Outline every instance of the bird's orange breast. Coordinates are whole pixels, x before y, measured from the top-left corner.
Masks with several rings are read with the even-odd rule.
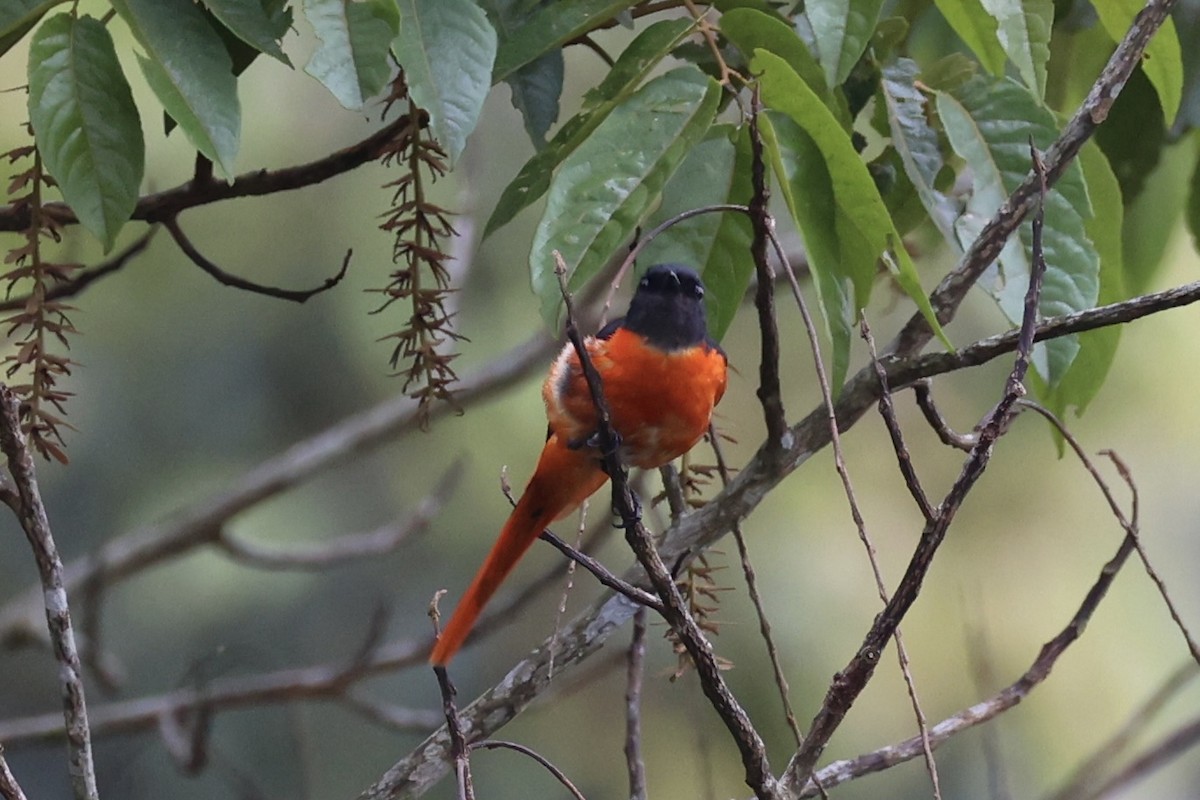
[[[720,350],[705,341],[691,347],[668,351],[649,345],[642,336],[620,327],[609,339],[587,339],[586,348],[601,377],[614,428],[620,437],[625,462],[645,469],[660,466],[688,451],[707,431],[714,407],[726,389],[727,360]],[[595,433],[597,425],[594,405],[573,347],[569,343],[560,355],[542,388],[551,430],[568,442],[582,442]]]

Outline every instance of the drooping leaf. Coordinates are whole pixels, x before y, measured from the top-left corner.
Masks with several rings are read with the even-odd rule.
[[[550,50],[538,58],[522,66],[507,76],[504,81],[510,86],[512,104],[521,113],[525,129],[536,149],[541,149],[546,145],[545,137],[551,126],[557,121],[560,109],[559,104],[563,84],[564,62],[561,48]],[[529,17],[518,0],[480,0],[481,6],[486,10],[498,36],[500,48],[508,39]]]
[[[598,20],[605,20],[636,4],[639,0],[557,0],[552,3],[540,5],[497,51],[493,71],[492,82],[499,82],[524,65],[561,46],[566,42],[591,29]]]
[[[909,59],[902,58],[882,69],[881,87],[892,144],[899,156],[905,172],[915,189],[930,218],[949,243],[956,244],[953,226],[956,211],[947,197],[935,188],[935,182],[944,165],[937,134],[930,123],[926,109],[926,97],[917,87],[916,82],[919,71],[917,64]]]
[[[144,76],[165,110],[180,126],[194,147],[217,165],[228,178],[233,176],[240,135],[240,106],[229,56],[219,37],[198,7],[190,0],[112,0],[113,5],[146,53],[139,60]]]
[[[345,108],[358,109],[383,89],[391,75],[390,47],[398,32],[400,19],[395,0],[304,0],[303,9],[319,40],[319,44],[305,68],[305,72],[320,81]]]
[[[1098,304],[1103,305],[1118,302],[1127,298],[1122,261],[1122,226],[1124,214],[1120,187],[1103,153],[1095,143],[1089,142],[1080,150],[1079,161],[1086,181],[1093,212],[1092,218],[1086,222],[1086,230],[1096,249],[1100,263]],[[1047,406],[1060,417],[1068,408],[1074,408],[1077,415],[1081,415],[1102,386],[1112,364],[1120,339],[1121,325],[1113,325],[1078,334],[1080,351],[1057,385],[1050,389],[1043,398]]]
[[[675,224],[643,249],[640,258],[642,264],[669,263],[687,263],[700,270],[707,288],[705,298],[711,335],[718,340],[723,336],[737,311],[754,269],[749,250],[752,235],[749,221],[744,213],[726,211],[699,215]],[[648,231],[686,211],[721,204],[747,204],[752,193],[748,126],[738,130],[729,125],[713,127],[706,139],[693,148],[664,189],[661,205],[644,226]]]
[[[289,66],[291,62],[281,48],[280,41],[290,26],[291,16],[290,12],[285,13],[280,3],[274,3],[276,13],[269,13],[269,9],[259,0],[205,0],[204,5],[220,22],[227,29],[243,42],[258,51],[272,57]]]
[[[67,0],[0,0],[0,55],[4,54],[30,30],[50,9]]]
[[[1007,79],[993,80],[979,77],[953,93],[938,93],[937,107],[953,149],[971,166],[975,184],[965,212],[955,226],[965,250],[1007,196],[1030,172],[1029,139],[1040,148],[1048,147],[1058,135],[1054,117],[1025,88]],[[1071,164],[1046,197],[1043,243],[1047,267],[1039,311],[1044,316],[1053,316],[1093,307],[1099,292],[1099,257],[1085,227],[1092,214],[1083,174],[1077,164]],[[991,294],[1011,323],[1020,323],[1030,272],[1031,227],[1028,220],[1020,227],[1020,236],[1009,240],[996,262],[981,279],[979,285]],[[1075,337],[1064,337],[1036,346],[1032,363],[1052,388],[1062,378],[1079,349]]]
[[[1183,88],[1183,70],[1180,43],[1173,21],[1169,16],[1149,42],[1140,65],[1157,92],[1168,127],[1172,124],[1179,110]],[[1119,41],[1124,37],[1135,17],[1145,4],[1137,0],[1093,0],[1093,5],[1105,30],[1114,41]]]
[[[536,148],[540,149],[546,146],[545,137],[551,126],[557,121],[560,109],[559,100],[562,91],[564,74],[564,58],[561,50],[554,50],[523,66],[505,78],[511,89],[513,106],[521,113],[525,130]]]
[[[702,138],[710,126],[720,98],[720,85],[691,66],[676,69],[651,81],[618,106],[564,162],[556,172],[550,188],[547,207],[535,233],[530,258],[531,283],[540,298],[544,319],[555,326],[562,306],[552,252],[558,250],[571,271],[569,284],[574,290],[591,278],[646,218],[658,202],[664,186],[691,148]]]
[[[633,93],[653,68],[682,41],[693,25],[687,20],[663,20],[650,25],[638,35],[621,54],[601,84],[588,92],[584,99],[584,110],[566,122],[547,145],[529,160],[503,192],[485,227],[485,237],[508,222],[543,195],[549,188],[553,171],[582,144],[613,110]]]
[[[401,18],[400,32],[393,46],[394,53],[404,70],[410,93],[415,103],[429,114],[432,133],[447,152],[451,165],[455,162],[465,146],[467,138],[474,129],[490,86],[492,69],[497,50],[497,35],[485,12],[472,0],[400,0]]]
[[[843,383],[847,372],[854,324],[863,305],[856,300],[855,282],[842,263],[842,253],[837,234],[836,202],[832,180],[819,149],[809,135],[786,114],[769,111],[758,118],[767,157],[777,178],[792,220],[801,234],[830,344],[830,380],[835,392]],[[870,256],[873,275],[877,252]]]
[[[1006,52],[999,39],[997,19],[984,8],[983,0],[935,0],[935,4],[949,25],[971,50],[979,61],[988,72],[995,76],[1003,76],[1006,60]]]
[[[806,5],[806,14],[815,38],[818,59],[824,71],[827,85],[831,87],[839,86],[844,82],[870,42],[883,5],[883,0],[826,0]]]
[[[50,174],[56,179],[64,198],[85,226],[109,249],[135,207],[144,168],[144,145],[138,112],[106,27],[95,19],[61,14],[44,21],[31,41],[29,60],[29,112],[39,150]]]
[[[884,263],[945,343],[945,338],[916,275],[915,265],[905,250],[870,173],[852,143],[835,118],[784,60],[764,50],[757,50],[750,64],[759,77],[764,106],[787,116],[796,127],[794,134],[773,118],[780,146],[790,150],[779,180],[790,187],[789,209],[802,233],[834,346],[834,385],[840,386],[848,361],[848,338],[843,351],[839,330],[852,325],[868,301],[879,260],[889,254]]]
[[[744,55],[748,61],[756,49],[764,49],[784,59],[837,117],[846,129],[850,131],[851,123],[845,97],[841,92],[832,92],[827,84],[822,68],[795,30],[776,16],[749,9],[735,9],[724,14],[720,20],[721,31]]]
[[[997,36],[1001,46],[1016,69],[1022,81],[1039,99],[1044,96],[1046,83],[1046,65],[1049,59],[1049,43],[1054,14],[1053,0],[980,0],[984,8],[997,22]]]

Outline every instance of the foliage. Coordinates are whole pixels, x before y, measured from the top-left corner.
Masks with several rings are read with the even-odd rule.
[[[261,53],[291,67],[284,40],[293,20],[305,20],[320,42],[304,68],[349,109],[361,109],[384,89],[399,62],[411,110],[419,109],[441,156],[396,158],[412,170],[451,168],[467,143],[492,86],[506,84],[537,152],[514,178],[489,217],[487,235],[545,199],[529,258],[529,276],[547,323],[556,324],[560,311],[551,252],[562,252],[577,290],[644,227],[699,206],[747,203],[748,115],[753,97],[762,103],[766,157],[805,249],[826,325],[835,387],[846,375],[854,326],[886,273],[937,328],[912,255],[942,245],[961,252],[1028,170],[1027,139],[1044,148],[1057,135],[1060,87],[1091,81],[1069,60],[1050,61],[1051,50],[1102,35],[1120,37],[1140,3],[1104,0],[1089,18],[1077,2],[882,3],[877,0],[810,2],[802,12],[774,2],[721,2],[699,23],[680,11],[688,4],[581,0],[547,3],[512,0],[330,0],[112,1],[113,13],[99,20],[52,0],[7,0],[0,4],[0,54],[30,35],[30,115],[39,157],[81,223],[109,249],[134,211],[145,157],[139,119],[109,31],[119,20],[132,34],[143,75],[168,118],[203,156],[234,177],[242,120],[236,87],[246,66]],[[1123,298],[1120,209],[1135,201],[1141,182],[1123,178],[1120,198],[1105,174],[1127,175],[1127,162],[1144,163],[1166,139],[1152,134],[1145,147],[1093,151],[1086,173],[1074,164],[1051,198],[1046,233],[1050,272],[1041,312],[1052,316]],[[651,257],[693,260],[705,274],[716,335],[726,330],[751,277],[748,224],[729,211],[720,223],[701,218],[667,229],[652,246]],[[1102,383],[1117,341],[1111,333],[1039,346],[1034,363],[1045,391],[1083,409]],[[636,32],[574,115],[547,141],[559,114],[564,50],[619,22]],[[1184,103],[1173,137],[1187,134],[1195,92],[1183,68],[1177,33],[1169,22],[1151,46],[1137,91],[1157,95],[1163,125],[1170,126]],[[1027,223],[982,284],[1014,322],[1029,272]],[[453,373],[430,370],[427,344],[397,350],[408,385],[426,398],[449,398]],[[425,331],[439,342],[456,338],[448,320],[415,303],[403,331]],[[440,208],[441,222],[417,248],[397,249],[397,259],[432,246],[452,231]],[[429,283],[447,289],[441,268],[429,266]],[[1057,391],[1070,373],[1070,393]]]

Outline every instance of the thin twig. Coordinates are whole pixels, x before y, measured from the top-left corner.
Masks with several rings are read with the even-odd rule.
[[[644,760],[642,753],[641,718],[646,646],[646,612],[643,607],[634,615],[630,645],[627,652],[625,703],[625,737],[624,752],[629,782],[629,800],[647,800],[647,789]]]
[[[562,771],[543,756],[531,748],[515,742],[500,740],[483,740],[472,744],[470,749],[510,749],[532,758],[554,776],[571,794],[577,800],[587,800],[584,796],[565,775]]]
[[[768,239],[773,237],[773,222],[768,211],[769,195],[763,143],[758,126],[758,116],[761,106],[756,85],[754,85],[749,126],[752,161],[751,175],[752,189],[749,213],[753,233],[750,251],[756,270],[757,283],[755,297],[760,333],[759,385],[756,393],[762,406],[766,425],[768,451],[781,456],[785,448],[785,436],[789,433],[780,384],[780,345],[774,295],[774,272],[767,258]]]
[[[785,715],[785,720],[798,748],[802,743],[803,735],[790,701],[790,688],[784,672],[772,629],[758,585],[757,576],[750,558],[745,537],[740,524],[735,524],[732,529],[749,596],[755,609],[761,635],[765,643],[775,683]],[[714,426],[710,422],[709,439],[717,464],[718,473],[724,487],[730,482],[730,472]]]
[[[321,570],[350,561],[380,556],[394,551],[410,537],[426,530],[455,490],[463,472],[463,460],[456,461],[445,471],[429,494],[419,501],[415,509],[407,518],[364,533],[345,535],[331,541],[313,544],[293,544],[286,547],[268,547],[238,536],[224,526],[215,543],[232,558],[240,563],[259,569],[300,571]]]
[[[1194,718],[1151,746],[1142,754],[1099,786],[1093,792],[1083,795],[1080,800],[1096,800],[1111,796],[1117,791],[1164,765],[1173,761],[1182,753],[1200,744],[1200,718]]]
[[[59,666],[58,673],[69,756],[68,769],[76,800],[97,800],[98,796],[87,707],[80,660],[76,645],[63,573],[63,568],[37,484],[33,459],[21,430],[20,399],[8,386],[0,384],[0,448],[6,457],[8,469],[20,499],[19,522],[33,551],[42,587],[46,620],[53,651]]]
[[[539,537],[556,548],[575,563],[579,564],[589,571],[603,585],[628,598],[636,604],[653,609],[661,614],[664,607],[661,600],[649,593],[623,580],[609,570],[599,561],[571,546],[549,530],[544,530]]]
[[[299,303],[303,303],[312,297],[336,286],[346,274],[353,251],[348,249],[338,273],[323,281],[320,286],[306,290],[291,290],[268,286],[247,280],[226,271],[203,255],[188,238],[179,225],[177,216],[173,215],[165,218],[163,224],[175,242],[189,259],[202,270],[224,285],[258,294]]]
[[[967,452],[974,446],[976,438],[973,434],[963,435],[953,430],[934,402],[932,394],[932,381],[928,378],[921,378],[912,384],[917,405],[928,423],[945,445]],[[886,386],[887,376],[875,356],[874,362],[880,375],[881,386]]]
[[[888,385],[886,372],[879,362],[875,342],[865,317],[860,320],[860,332],[868,347],[870,358],[875,367],[880,384],[878,408],[888,430],[901,474],[910,493],[927,522],[932,520],[936,512],[930,504],[913,466],[910,452],[905,444],[902,430],[897,419],[890,389]]]
[[[46,292],[45,301],[54,301],[72,297],[79,294],[96,280],[118,271],[135,257],[145,251],[157,230],[157,226],[151,226],[133,242],[104,262],[79,272],[71,279],[54,285]],[[11,311],[25,308],[31,299],[29,295],[0,301],[0,311]]]
[[[454,763],[460,800],[474,800],[473,784],[469,761],[469,748],[459,722],[457,709],[453,700],[456,690],[450,680],[445,666],[437,665],[433,667],[441,695],[443,711],[451,744],[450,754]]]

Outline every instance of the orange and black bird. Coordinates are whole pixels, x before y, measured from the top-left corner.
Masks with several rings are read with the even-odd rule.
[[[624,464],[645,469],[656,468],[684,454],[703,437],[726,386],[727,356],[708,335],[703,301],[704,287],[696,271],[679,264],[651,266],[640,280],[625,317],[606,325],[598,334],[585,340],[585,347],[600,377]],[[436,666],[447,665],[466,639],[487,601],[546,526],[570,512],[608,481],[595,440],[598,423],[594,404],[574,346],[568,342],[553,364],[542,388],[549,424],[548,436],[531,480],[502,529],[497,540],[435,644],[429,661]]]

